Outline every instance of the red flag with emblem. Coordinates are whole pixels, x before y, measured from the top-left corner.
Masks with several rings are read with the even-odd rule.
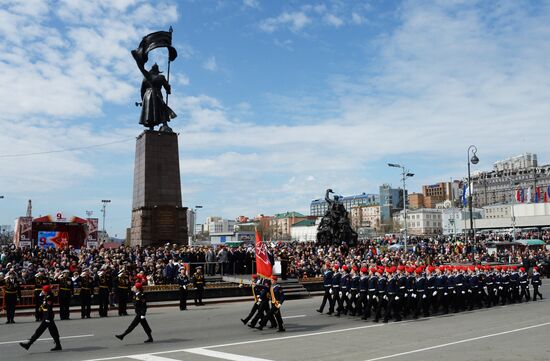
[[[272,275],[272,266],[270,262],[265,244],[263,244],[262,240],[258,231],[256,229],[256,240],[255,244],[256,262],[256,271],[259,276],[266,278],[270,278]]]

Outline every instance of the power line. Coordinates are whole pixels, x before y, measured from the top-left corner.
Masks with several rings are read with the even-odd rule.
[[[82,147],[70,148],[40,152],[25,153],[13,154],[8,154],[0,155],[0,158],[9,158],[22,157],[40,155],[75,151],[84,150],[101,147],[109,145],[121,143],[136,139],[134,138],[129,138],[127,139],[121,140],[105,143],[93,145]]]

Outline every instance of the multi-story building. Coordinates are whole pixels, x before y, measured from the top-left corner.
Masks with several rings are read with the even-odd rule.
[[[273,235],[272,235],[274,239],[286,240],[290,240],[291,236],[291,226],[301,221],[311,219],[315,220],[318,217],[314,216],[306,216],[300,213],[296,212],[287,212],[283,213],[277,214],[270,220],[270,226],[272,230]]]
[[[343,204],[346,210],[350,212],[352,207],[357,206],[363,206],[377,204],[379,199],[379,195],[363,193],[358,195],[344,197],[340,200]],[[313,216],[324,216],[328,209],[328,204],[325,199],[316,199],[311,202],[310,207],[310,214]]]
[[[197,234],[196,233],[196,228],[197,230],[196,223],[197,219],[196,218],[196,212],[192,209],[188,209],[187,212],[187,218],[188,236],[190,240],[192,239],[193,235]]]
[[[499,161],[494,164],[493,170],[476,172],[472,176],[472,203],[474,207],[484,207],[488,205],[511,203],[515,202],[516,189],[524,190],[524,197],[523,201],[526,203],[535,202],[542,202],[545,198],[550,198],[548,194],[548,187],[550,184],[550,164],[539,166],[537,162],[537,158],[536,154],[526,153],[525,154]],[[540,194],[539,200],[535,198],[537,194]]]
[[[357,230],[361,228],[371,228],[377,231],[381,229],[380,210],[380,205],[369,205],[367,206],[355,206],[351,208],[350,216],[351,220],[351,224],[354,229]]]
[[[435,184],[427,185],[422,186],[422,193],[424,197],[424,208],[435,208],[437,203],[441,203],[447,200],[452,201],[459,198],[459,181],[452,182],[440,182]]]
[[[218,220],[210,221],[208,224],[208,231],[210,234],[217,233],[223,233],[234,232],[235,225],[238,223],[234,220],[220,219],[216,219]]]
[[[312,219],[307,219],[296,223],[291,226],[291,238],[293,241],[306,242],[312,242],[316,241],[317,231],[319,222],[321,218],[320,217],[316,220]]]
[[[415,209],[424,208],[424,195],[420,193],[410,193],[408,197],[408,204],[410,209]]]
[[[407,211],[407,226],[408,234],[413,235],[434,235],[441,234],[443,230],[442,221],[442,209],[436,209],[420,208],[422,209],[410,210]],[[404,226],[404,211],[395,213],[394,218],[394,222]]]
[[[382,228],[390,229],[392,221],[392,217],[395,212],[403,209],[403,190],[400,188],[393,188],[388,184],[384,184],[379,188],[380,222]],[[405,200],[407,197],[407,192],[405,192]]]
[[[444,235],[458,235],[462,234],[469,229],[469,210],[462,208],[451,207],[453,208],[447,208],[441,209],[442,215],[442,230]],[[483,209],[472,209],[472,219],[477,220],[483,217]]]
[[[202,231],[207,232],[211,232],[209,228],[211,223],[213,223],[217,221],[220,221],[224,218],[217,216],[209,216],[205,218],[205,219]]]

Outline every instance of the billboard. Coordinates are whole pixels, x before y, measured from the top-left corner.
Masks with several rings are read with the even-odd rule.
[[[87,233],[87,239],[86,246],[88,247],[92,247],[97,248],[98,246],[98,222],[99,222],[98,218],[87,218],[87,224],[88,228]]]
[[[55,248],[59,249],[64,248],[68,247],[69,236],[67,232],[43,231],[38,232],[38,246],[45,249],[50,248]]]
[[[14,242],[16,246],[23,247],[30,247],[32,244],[32,217],[19,217],[16,221],[14,236]]]

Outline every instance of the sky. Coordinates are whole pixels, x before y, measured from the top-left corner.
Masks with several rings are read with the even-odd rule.
[[[322,197],[327,187],[342,195],[377,193],[380,184],[400,185],[399,169],[386,167],[388,162],[404,164],[415,176],[407,182],[409,191],[420,191],[421,185],[463,178],[467,171],[467,148],[475,143],[480,161],[473,170],[490,170],[495,161],[526,152],[536,153],[542,165],[550,162],[549,134],[550,96],[550,1],[305,1],[215,0],[149,2],[141,0],[0,0],[0,163],[0,224],[12,224],[15,218],[25,214],[28,198],[33,200],[33,216],[61,213],[85,217],[87,209],[101,218],[101,199],[110,199],[105,224],[110,235],[124,237],[126,228],[130,226],[135,139],[144,129],[138,124],[140,111],[136,106],[142,77],[130,53],[146,34],[171,27],[179,56],[171,65],[172,94],[168,101],[178,116],[169,124],[179,135],[181,179],[184,206],[202,205],[198,221],[211,214],[233,219],[240,215],[273,214],[291,210],[308,213],[311,200]],[[156,49],[149,56],[166,74],[167,58],[166,49]]]

